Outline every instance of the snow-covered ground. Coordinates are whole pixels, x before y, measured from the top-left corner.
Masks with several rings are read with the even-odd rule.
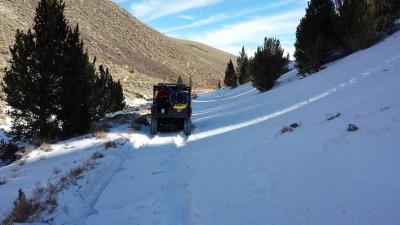
[[[59,196],[57,209],[52,216],[51,224],[92,224],[191,225],[244,225],[284,224],[331,225],[343,224],[364,225],[400,225],[400,91],[400,33],[396,33],[381,43],[369,49],[358,52],[329,65],[323,71],[303,79],[298,79],[293,71],[281,78],[278,86],[271,91],[261,94],[248,84],[232,90],[226,89],[201,95],[194,102],[193,122],[196,128],[191,136],[186,137],[181,133],[161,133],[153,137],[149,135],[147,128],[138,133],[127,133],[129,125],[120,126],[111,130],[106,139],[97,139],[87,136],[52,145],[53,151],[49,153],[34,151],[24,165],[14,164],[0,169],[0,177],[7,178],[7,183],[0,186],[0,208],[2,215],[10,208],[19,188],[29,193],[37,182],[44,184],[55,179],[69,169],[89,158],[93,152],[100,151],[106,156],[98,160],[98,164],[73,186]],[[294,123],[301,125],[292,132],[280,133],[281,129]],[[116,141],[116,147],[106,149],[103,144],[109,141]],[[347,132],[347,126],[351,123],[358,127],[359,131]],[[339,117],[332,120],[326,120],[338,113]],[[54,167],[63,171],[54,174]]]

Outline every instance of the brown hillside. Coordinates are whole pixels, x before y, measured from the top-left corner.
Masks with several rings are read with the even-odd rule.
[[[175,82],[180,74],[187,83],[191,75],[196,89],[213,89],[222,78],[227,61],[235,56],[199,43],[174,39],[162,34],[141,22],[119,6],[110,0],[64,0],[66,4],[66,14],[71,26],[79,23],[82,35],[91,56],[97,56],[98,64],[104,64],[110,68],[113,76],[123,82],[125,92],[128,97],[134,97],[137,93],[149,95],[152,84],[159,82]],[[6,67],[9,56],[8,47],[13,44],[15,31],[17,29],[27,30],[31,26],[37,0],[0,0],[0,68]]]

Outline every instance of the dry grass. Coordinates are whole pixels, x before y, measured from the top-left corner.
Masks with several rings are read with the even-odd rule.
[[[92,135],[97,139],[106,139],[107,137],[107,132],[102,130],[96,132]]]
[[[50,145],[46,142],[45,142],[40,145],[40,149],[45,152],[49,152],[53,151],[53,150]]]
[[[57,206],[57,197],[59,193],[76,183],[76,181],[84,177],[86,171],[93,169],[96,164],[96,160],[105,156],[99,152],[95,152],[90,158],[81,164],[71,169],[57,181],[53,183],[49,182],[45,188],[39,184],[36,184],[30,199],[27,198],[22,190],[19,190],[18,198],[14,201],[14,205],[10,212],[6,215],[4,220],[0,222],[1,225],[11,225],[17,223],[35,222],[35,219],[39,217],[41,213],[45,211],[49,214],[53,213]],[[58,174],[62,171],[56,167],[52,169],[54,174]],[[0,185],[7,183],[6,178],[0,178]]]
[[[14,201],[14,205],[13,208],[7,217],[0,223],[6,225],[11,225],[15,223],[22,223],[26,222],[29,218],[30,217],[38,211],[41,205],[31,199],[27,199],[24,192],[20,189],[19,189],[18,193],[18,198]]]
[[[131,129],[126,132],[129,134],[137,134],[138,133],[137,130],[133,129]]]

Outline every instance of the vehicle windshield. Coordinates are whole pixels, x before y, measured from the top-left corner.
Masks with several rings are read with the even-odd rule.
[[[170,94],[170,103],[175,104],[187,104],[189,100],[189,96],[187,92],[177,91],[175,91]]]

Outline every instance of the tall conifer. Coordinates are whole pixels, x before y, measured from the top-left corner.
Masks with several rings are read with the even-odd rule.
[[[251,68],[250,67],[252,78],[253,85],[262,92],[270,90],[275,84],[278,78],[283,74],[288,71],[288,65],[289,59],[283,55],[284,51],[280,44],[279,40],[275,38],[265,38],[264,45],[258,48],[252,61]]]
[[[238,86],[238,84],[236,74],[232,60],[229,60],[225,73],[224,84],[229,87],[234,88]]]

